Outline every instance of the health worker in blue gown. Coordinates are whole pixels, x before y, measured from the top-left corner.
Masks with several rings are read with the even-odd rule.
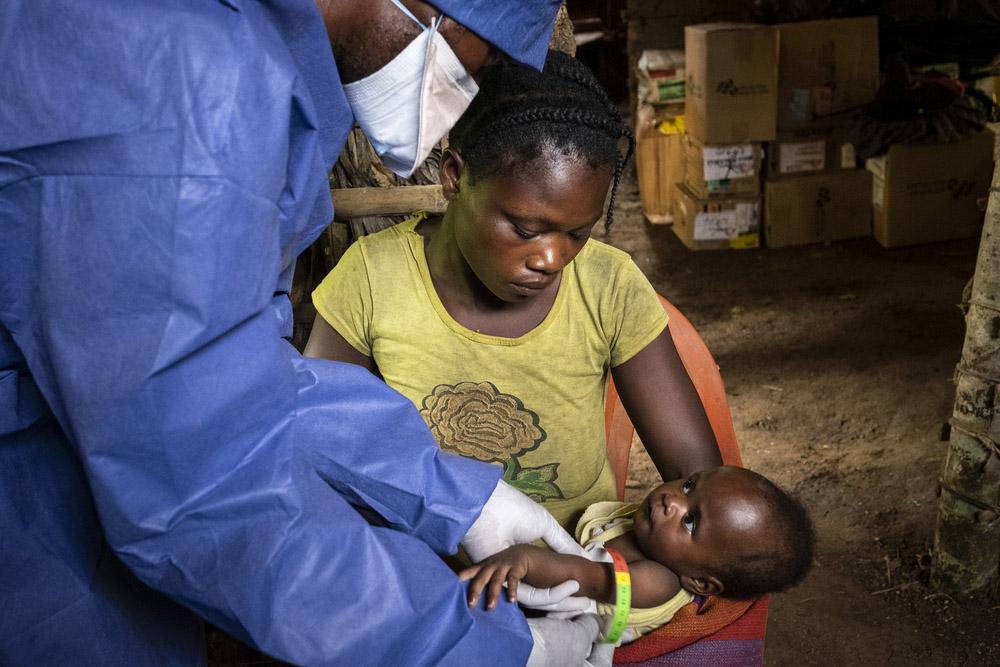
[[[303,358],[286,342],[292,327],[288,294],[295,259],[333,218],[326,177],[356,119],[392,170],[409,174],[477,92],[472,73],[490,56],[542,65],[558,0],[327,0],[0,0],[0,493],[0,665],[191,665],[205,662],[200,616],[277,658],[300,664],[401,665],[568,664],[584,660],[598,626],[592,615],[566,621],[526,618],[510,603],[490,613],[467,607],[464,589],[440,559],[463,540],[473,557],[540,536],[569,549],[544,512],[498,480],[499,469],[441,453],[411,404],[361,367]],[[576,588],[537,592],[537,604],[563,599]]]

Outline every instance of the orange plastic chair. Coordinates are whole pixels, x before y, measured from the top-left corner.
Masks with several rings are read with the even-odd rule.
[[[763,657],[763,641],[766,628],[768,597],[764,596],[755,601],[747,602],[718,599],[697,609],[693,603],[683,610],[668,624],[633,643],[619,648],[615,653],[615,664],[712,664],[716,665],[727,664],[724,646],[729,639],[754,640],[759,644],[759,650],[753,656],[741,655],[737,661],[741,665],[761,664]],[[687,319],[661,295],[660,300],[669,317],[669,329],[680,357],[702,402],[725,464],[743,466],[723,382],[718,366],[701,337]],[[609,382],[605,410],[606,434],[609,460],[616,478],[618,499],[623,500],[634,428],[622,404],[613,382]]]

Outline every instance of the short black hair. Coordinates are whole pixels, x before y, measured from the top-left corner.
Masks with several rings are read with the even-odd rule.
[[[600,84],[587,67],[564,53],[550,50],[542,72],[518,63],[505,61],[491,64],[481,69],[480,91],[449,134],[449,144],[457,149],[464,159],[470,183],[518,168],[540,169],[545,158],[558,157],[585,160],[590,168],[609,167],[613,169],[612,190],[605,222],[606,229],[611,227],[617,190],[625,164],[634,151],[635,140]],[[624,156],[619,152],[619,140],[626,138],[627,146]]]
[[[742,552],[735,555],[731,562],[712,572],[723,584],[723,597],[748,598],[789,589],[802,581],[810,569],[814,558],[815,538],[812,522],[805,508],[800,502],[762,475],[746,470],[754,479],[755,485],[768,512],[768,523],[774,534],[774,540],[768,548],[758,552]]]

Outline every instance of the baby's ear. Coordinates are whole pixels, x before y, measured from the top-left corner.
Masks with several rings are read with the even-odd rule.
[[[700,577],[680,576],[680,582],[683,588],[689,592],[694,594],[706,596],[713,595],[717,596],[722,594],[725,587],[719,579],[713,576],[709,575],[704,577]]]
[[[460,188],[460,182],[462,173],[464,169],[464,161],[461,155],[453,148],[450,147],[443,150],[439,172],[440,181],[445,199],[450,200],[457,198]]]

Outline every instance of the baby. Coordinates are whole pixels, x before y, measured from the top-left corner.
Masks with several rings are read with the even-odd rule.
[[[590,507],[578,524],[577,538],[585,546],[597,544],[618,551],[629,565],[632,587],[632,608],[624,641],[630,641],[663,624],[696,595],[720,595],[743,598],[784,590],[800,582],[810,567],[813,554],[813,533],[810,519],[801,505],[763,476],[742,468],[722,466],[663,484],[653,490],[638,507],[621,503],[598,503]],[[509,600],[515,601],[520,580],[537,587],[550,587],[573,578],[581,584],[579,594],[604,603],[615,603],[615,579],[612,564],[554,552],[532,545],[515,545],[460,573],[461,580],[470,580],[469,605],[475,605],[485,587],[488,608],[493,608],[505,583]]]

